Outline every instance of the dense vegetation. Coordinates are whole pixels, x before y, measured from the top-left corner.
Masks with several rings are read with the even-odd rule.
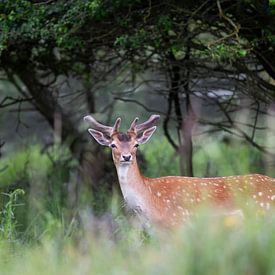
[[[112,124],[117,116],[122,116],[122,127],[125,131],[136,115],[146,120],[150,113],[159,113],[162,117],[157,132],[150,142],[140,149],[139,160],[143,173],[152,177],[164,175],[217,176],[253,173],[262,173],[275,177],[275,141],[274,114],[275,80],[275,4],[274,0],[210,1],[77,0],[22,1],[2,0],[0,4],[0,240],[0,274],[81,274],[100,273],[227,274],[275,274],[275,234],[274,212],[267,216],[255,215],[254,209],[248,209],[248,217],[243,223],[229,216],[212,221],[207,209],[202,209],[192,223],[176,232],[170,232],[162,236],[141,230],[137,225],[133,216],[124,210],[109,150],[90,141],[82,117],[89,113],[107,124]]]

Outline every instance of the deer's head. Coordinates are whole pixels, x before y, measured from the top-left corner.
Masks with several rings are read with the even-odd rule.
[[[159,119],[160,115],[153,115],[146,121],[138,125],[138,118],[135,118],[130,127],[126,133],[119,132],[119,128],[121,123],[121,119],[117,118],[114,126],[107,126],[100,123],[96,121],[93,117],[89,115],[84,117],[84,120],[90,124],[92,128],[88,129],[89,132],[98,143],[102,145],[109,146],[112,150],[112,154],[115,165],[128,165],[132,163],[136,160],[136,155],[137,147],[141,144],[146,143],[150,138],[156,129],[155,122]]]

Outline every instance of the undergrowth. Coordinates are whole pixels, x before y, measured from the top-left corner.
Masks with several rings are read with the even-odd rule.
[[[275,274],[275,216],[273,211],[267,215],[256,217],[252,208],[248,217],[243,221],[237,218],[231,217],[212,218],[209,214],[209,210],[203,209],[185,226],[174,231],[157,232],[152,229],[147,235],[134,223],[130,223],[121,212],[111,212],[109,217],[96,218],[86,210],[80,214],[80,224],[73,220],[65,226],[64,220],[49,217],[48,223],[44,225],[44,233],[36,243],[23,243],[19,241],[14,246],[4,241],[8,235],[1,235],[0,262],[1,274],[59,274],[188,274],[249,274],[253,275],[264,274]],[[5,228],[9,231],[14,226]],[[113,225],[109,224],[111,218]],[[10,222],[8,217],[5,221]]]
[[[275,216],[273,208],[268,215],[255,217],[255,209],[248,209],[246,218],[242,221],[231,217],[211,218],[210,208],[201,209],[191,222],[177,230],[161,232],[153,228],[145,232],[133,216],[125,214],[120,197],[116,194],[109,198],[107,210],[99,216],[95,214],[91,205],[85,204],[80,205],[76,212],[72,213],[64,201],[66,197],[63,187],[67,178],[66,173],[68,158],[61,151],[56,154],[41,156],[40,148],[35,146],[29,152],[18,152],[18,158],[14,155],[2,160],[1,164],[4,172],[0,178],[0,187],[8,187],[0,196],[0,274],[54,274],[179,274],[229,274],[259,275],[266,274],[275,275]],[[194,156],[195,166],[201,171],[199,175],[217,175],[256,172],[261,160],[258,153],[243,146],[229,148],[224,144],[218,145],[213,142],[207,148],[199,147]],[[178,158],[164,140],[153,142],[142,151],[150,168],[145,169],[145,175],[152,176],[179,174]],[[21,179],[24,183],[20,188],[13,188]],[[89,200],[88,192],[85,191],[85,202]],[[230,152],[227,158],[222,158]],[[28,184],[33,188],[27,189]],[[221,168],[227,166],[227,170]]]

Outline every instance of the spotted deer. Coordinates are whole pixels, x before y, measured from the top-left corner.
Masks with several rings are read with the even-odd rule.
[[[217,209],[221,209],[226,213],[242,213],[242,205],[252,202],[262,211],[269,210],[274,205],[275,199],[275,179],[269,177],[264,175],[255,174],[236,176],[206,178],[175,176],[168,176],[156,178],[150,178],[143,176],[140,172],[137,161],[136,156],[138,146],[145,143],[149,140],[156,129],[155,123],[159,119],[159,115],[153,115],[145,122],[138,124],[138,118],[135,118],[130,127],[126,133],[119,132],[119,128],[122,120],[118,117],[113,127],[106,126],[96,121],[90,114],[83,119],[93,127],[87,130],[99,144],[109,146],[112,150],[112,156],[116,168],[120,186],[125,201],[129,208],[135,211],[142,220],[153,224],[165,226],[172,226],[186,222],[192,214],[195,207],[207,202]]]

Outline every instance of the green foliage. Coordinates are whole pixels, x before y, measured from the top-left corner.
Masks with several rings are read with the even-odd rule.
[[[6,0],[1,2],[0,7],[1,20],[0,21],[1,38],[0,43],[2,49],[9,44],[11,39],[20,41],[39,41],[40,47],[47,47],[47,43],[51,41],[55,42],[57,46],[69,49],[73,47],[80,46],[74,34],[82,25],[84,20],[87,16],[96,17],[102,16],[102,8],[101,1],[71,1],[67,4],[62,1],[56,1],[50,4],[44,3],[34,3],[24,0],[15,1]]]
[[[274,214],[264,217],[253,218],[253,208],[248,219],[242,222],[232,217],[211,218],[207,210],[201,211],[193,221],[177,231],[166,232],[164,236],[152,234],[145,242],[144,236],[139,230],[129,227],[124,227],[122,222],[117,230],[124,232],[118,240],[106,234],[106,227],[102,226],[100,232],[95,232],[96,223],[79,234],[76,243],[73,238],[58,233],[64,229],[54,225],[55,234],[42,237],[39,244],[26,247],[21,246],[17,247],[17,252],[5,250],[10,256],[6,262],[0,262],[1,270],[5,270],[5,274],[56,274],[60,275],[65,274],[160,274],[213,274],[213,270],[218,274],[224,275],[235,274],[274,274],[275,248],[275,220]]]
[[[0,188],[7,194],[19,187],[25,190],[26,194],[21,201],[24,206],[15,208],[14,214],[20,225],[17,234],[29,235],[35,236],[42,234],[43,230],[40,225],[44,219],[44,214],[47,216],[59,217],[65,214],[64,208],[68,202],[68,193],[66,184],[76,164],[71,158],[71,154],[66,146],[55,146],[50,148],[46,151],[42,153],[41,146],[37,145],[33,145],[27,149],[21,150],[6,157],[1,160]],[[36,223],[29,228],[29,218],[33,219],[37,214],[41,223]],[[5,208],[5,202],[3,199],[0,203],[0,207]],[[29,233],[23,233],[28,228]],[[39,212],[43,209],[42,213]]]
[[[121,46],[123,48],[141,49],[142,48],[145,46],[146,46],[146,42],[149,36],[149,34],[143,29],[139,29],[136,33],[129,35],[130,34],[125,34],[116,38],[115,45]]]
[[[146,144],[143,148],[141,145],[141,151],[144,155],[148,163],[148,167],[147,167],[145,172],[147,177],[157,177],[171,175],[179,175],[180,171],[179,170],[179,158],[177,154],[176,154],[174,150],[165,138],[159,138],[161,139],[154,138],[156,139],[150,141],[150,144]]]
[[[11,241],[15,239],[17,236],[17,229],[16,231],[17,222],[15,218],[15,208],[21,205],[17,204],[18,198],[18,196],[24,195],[25,194],[24,190],[20,189],[17,189],[10,193],[3,193],[0,195],[5,196],[9,199],[7,201],[0,212],[0,240],[7,240]]]
[[[275,34],[269,30],[266,30],[267,38],[274,46],[275,44]],[[275,15],[275,5],[274,7],[274,17]]]
[[[18,240],[31,244],[35,244],[40,243],[44,241],[51,241],[55,239],[60,243],[64,242],[74,234],[76,238],[80,229],[77,221],[75,218],[67,219],[64,210],[64,214],[56,205],[54,206],[58,208],[54,211],[48,211],[47,209],[43,208],[37,213],[31,217],[28,226],[23,233],[22,231],[20,236],[18,234]]]
[[[211,210],[206,207],[200,210],[197,216],[193,218],[192,223],[186,225],[178,231],[171,231],[159,236],[153,230],[147,235],[130,222],[130,217],[126,218],[122,212],[121,201],[116,194],[108,201],[109,209],[100,217],[96,217],[86,208],[80,209],[78,219],[73,215],[67,215],[61,201],[57,199],[54,204],[51,196],[51,208],[44,204],[34,211],[19,203],[19,196],[23,195],[23,190],[16,190],[1,196],[8,198],[1,208],[0,237],[0,269],[5,270],[5,274],[78,274],[86,273],[90,274],[155,274],[212,274],[213,270],[219,274],[273,274],[275,257],[275,219],[274,212],[270,211],[270,215],[255,217],[254,209],[247,209],[247,217],[243,222],[236,217],[224,216],[215,219],[209,215]],[[195,166],[200,172],[196,171],[196,175],[211,173],[211,175],[225,175],[238,172],[246,173],[258,165],[260,158],[258,153],[241,143],[227,144],[205,139],[202,144],[207,143],[207,147],[199,147],[194,157]],[[51,148],[47,157],[44,161],[38,146],[33,146],[22,160],[27,162],[26,174],[29,180],[34,182],[41,188],[39,182],[48,186],[61,186],[66,178],[65,172],[58,173],[64,163],[70,163],[70,155],[65,148],[55,147]],[[178,158],[165,139],[156,138],[141,149],[148,163],[145,175],[156,176],[174,174],[179,174]],[[19,209],[29,212],[29,221],[23,232],[16,215]],[[38,168],[45,164],[47,167],[41,175]],[[35,197],[42,199],[36,192]],[[15,154],[9,158],[15,160]],[[210,158],[211,164],[207,165]]]
[[[51,161],[49,157],[45,154],[41,154],[41,146],[35,145],[30,148],[13,153],[6,157],[1,159],[0,168],[0,188],[8,187],[14,185],[21,184],[22,187],[24,182],[28,181],[34,174],[35,172],[39,171],[40,175],[44,175],[51,165]]]
[[[26,0],[20,0],[16,1],[10,0],[3,0],[0,4],[0,53],[8,47],[13,42],[33,43],[34,48],[47,48],[57,46],[62,50],[69,51],[83,47],[86,41],[81,35],[81,30],[86,29],[87,25],[91,20],[100,21],[105,19],[107,15],[119,9],[133,4],[139,1],[131,1],[119,0],[113,1],[106,5],[104,1],[98,0],[55,1],[36,3]]]
[[[40,145],[34,145],[28,148],[12,153],[6,157],[1,159],[0,168],[1,173],[0,182],[0,188],[10,188],[17,185],[24,186],[27,182],[30,183],[35,181],[39,178],[44,180],[48,177],[49,182],[63,180],[67,177],[68,169],[74,167],[77,163],[71,159],[71,155],[69,149],[65,145],[61,146],[54,146],[43,152]]]
[[[246,144],[236,140],[237,141],[232,140],[230,144],[215,141],[206,138],[207,146],[200,146],[196,151],[194,155],[194,165],[195,175],[204,177],[206,176],[210,177],[215,176],[226,176],[239,174],[260,173],[264,173],[262,162],[261,155],[258,150],[250,147]]]
[[[173,22],[170,17],[166,15],[163,15],[159,17],[158,21],[157,25],[158,23],[158,28],[163,31],[163,30],[167,32],[167,33],[171,30],[173,26]]]
[[[195,140],[195,146],[193,158],[194,176],[201,177],[226,176],[239,174],[260,173],[266,174],[265,173],[262,156],[259,151],[238,140],[233,140],[229,143],[218,142],[205,135],[203,140]],[[146,176],[153,177],[172,175],[180,175],[179,162],[179,157],[165,138],[157,139],[157,138],[149,142],[151,143],[146,146],[140,148],[147,162],[147,166],[144,172]],[[207,147],[203,145],[207,143]]]
[[[248,55],[249,51],[241,46],[240,44],[235,44],[229,45],[231,44],[227,44],[221,43],[223,44],[219,44],[212,46],[208,47],[208,52],[207,50],[206,55],[210,55],[213,60],[220,61],[224,61],[233,62],[240,58],[246,57]]]

